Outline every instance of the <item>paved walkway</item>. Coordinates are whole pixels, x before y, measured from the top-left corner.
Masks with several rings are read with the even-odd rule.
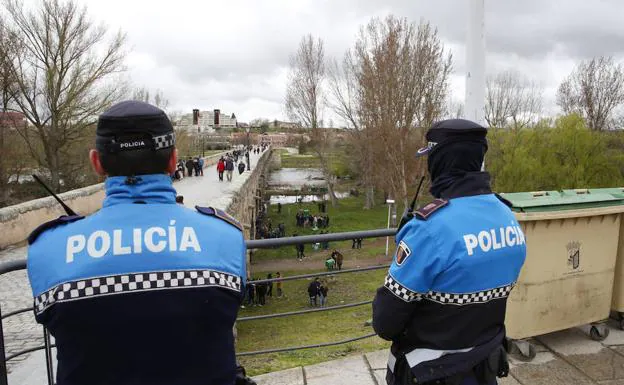
[[[249,176],[249,172],[240,173],[234,169],[232,182],[228,182],[224,173],[224,181],[220,182],[218,179],[218,175],[215,164],[205,169],[203,177],[187,177],[175,183],[174,186],[180,195],[184,195],[184,203],[186,207],[203,206],[210,206],[225,209],[224,204],[229,201],[233,193],[237,192]],[[250,154],[250,164],[253,171],[262,154]]]
[[[593,341],[580,329],[572,329],[539,337],[533,340],[538,352],[536,358],[530,362],[523,362],[512,359],[511,376],[499,380],[499,384],[508,385],[624,385],[624,331],[615,328],[615,322],[610,327],[610,334],[604,342]],[[261,375],[254,378],[260,385],[384,385],[388,350],[356,355],[338,360]]]
[[[179,194],[184,195],[184,202],[186,207],[192,208],[196,205],[209,206],[225,209],[233,193],[239,190],[251,173],[247,171],[240,175],[235,169],[232,182],[219,182],[215,164],[204,169],[204,177],[187,177],[173,184]],[[42,330],[35,322],[31,311],[5,319],[3,323],[7,355],[38,346],[43,345]],[[15,310],[32,306],[32,296],[25,271],[21,270],[0,276],[0,308],[4,314]],[[0,263],[11,260],[22,259],[26,257],[27,249],[24,245],[20,247],[13,247],[0,251]],[[26,354],[8,362],[9,374],[31,355]],[[250,162],[253,170],[262,154],[250,154]],[[45,368],[44,360],[30,360],[37,365],[41,365]],[[30,371],[29,364],[25,372]]]

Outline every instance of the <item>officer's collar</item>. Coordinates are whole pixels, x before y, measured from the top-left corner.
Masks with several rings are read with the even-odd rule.
[[[105,182],[106,197],[103,203],[103,207],[124,203],[168,203],[175,204],[176,192],[172,185],[171,178],[165,174],[150,174],[132,177],[120,176],[112,177],[108,177]]]

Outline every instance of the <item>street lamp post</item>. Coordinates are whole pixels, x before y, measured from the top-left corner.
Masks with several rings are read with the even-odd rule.
[[[386,202],[388,205],[388,213],[387,228],[390,228],[391,211],[392,205],[396,202],[392,199],[387,199]],[[389,238],[387,235],[386,240],[386,245],[385,254],[387,260],[389,248]]]

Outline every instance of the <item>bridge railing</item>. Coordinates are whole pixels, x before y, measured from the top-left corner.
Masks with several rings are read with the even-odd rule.
[[[246,240],[247,249],[263,249],[310,243],[343,241],[361,238],[378,238],[396,235],[396,228],[334,233],[329,234],[252,240]],[[55,346],[51,341],[49,333],[46,329],[42,328],[44,341],[43,345],[23,350],[7,355],[3,326],[4,319],[24,313],[34,311],[33,307],[26,307],[3,314],[0,306],[0,385],[8,385],[8,377],[7,362],[23,355],[45,349],[48,385],[54,385],[54,368],[52,354],[52,350]],[[327,271],[269,279],[251,281],[256,284],[305,279],[330,275],[355,273],[372,270],[387,269],[389,264],[359,268]],[[373,300],[369,300],[348,304],[280,313],[243,317],[238,317],[237,322],[241,322],[264,319],[293,316],[310,313],[336,310],[370,304]],[[347,339],[317,344],[287,347],[237,353],[237,356],[246,356],[282,352],[339,345],[348,343],[372,337],[376,333],[372,333]],[[27,260],[21,259],[0,264],[0,276],[4,274],[25,269]]]

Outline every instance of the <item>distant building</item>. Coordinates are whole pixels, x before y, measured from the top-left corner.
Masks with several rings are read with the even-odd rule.
[[[198,109],[194,109],[192,113],[183,115],[176,127],[185,129],[189,131],[201,133],[206,132],[210,133],[222,128],[233,128],[237,127],[237,120],[234,113],[230,114],[222,113],[218,108],[211,111],[201,111]]]
[[[286,146],[292,136],[283,133],[271,134],[265,133],[259,136],[259,144],[264,145],[271,145],[277,147],[282,147]]]
[[[271,124],[272,128],[296,129],[303,127],[300,123],[296,122],[288,122],[276,120],[274,120]]]
[[[0,125],[3,127],[13,128],[12,129],[19,127],[27,127],[27,120],[24,114],[19,112],[0,112]]]

